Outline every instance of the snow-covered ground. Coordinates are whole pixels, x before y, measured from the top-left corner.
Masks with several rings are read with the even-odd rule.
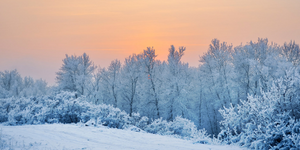
[[[67,149],[83,149],[90,150],[88,149],[103,150],[134,150],[132,149],[141,150],[239,150],[242,148],[233,146],[208,145],[196,143],[194,144],[192,141],[179,139],[177,138],[146,133],[102,127],[94,127],[70,124],[50,124],[46,125],[35,125],[13,126],[0,126],[2,130],[2,134],[1,136],[2,142],[0,142],[3,146],[3,140],[5,145],[9,145],[13,149],[36,149],[40,150]]]

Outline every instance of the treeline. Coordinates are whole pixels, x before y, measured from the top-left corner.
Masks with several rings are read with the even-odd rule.
[[[66,56],[60,69],[57,73],[57,87],[51,88],[51,92],[64,91],[76,92],[78,97],[86,97],[88,101],[96,105],[101,104],[109,104],[127,112],[130,116],[136,112],[151,119],[163,118],[169,121],[174,120],[176,116],[181,116],[193,121],[198,128],[204,128],[211,134],[217,135],[221,130],[221,124],[219,123],[223,118],[219,110],[224,108],[239,106],[243,104],[240,100],[248,101],[248,96],[257,97],[262,97],[264,93],[269,91],[272,85],[288,75],[296,81],[298,80],[300,57],[299,45],[294,42],[284,43],[283,46],[268,42],[268,39],[263,39],[234,47],[226,42],[221,42],[217,39],[213,39],[209,47],[207,52],[200,57],[198,67],[191,67],[186,63],[182,62],[181,59],[184,55],[186,48],[181,46],[177,50],[173,45],[169,49],[168,59],[164,61],[157,60],[154,48],[149,47],[140,54],[133,54],[126,58],[124,62],[120,62],[120,60],[113,60],[107,68],[103,68],[94,65],[87,54],[79,56]],[[13,96],[34,96],[46,93],[46,86],[41,86],[39,82],[46,83],[40,80],[34,81],[30,78],[30,86],[18,75],[17,71],[5,71],[1,72],[0,85],[0,97],[5,98]],[[300,87],[299,84],[294,83],[281,95],[290,95],[284,100],[296,103],[288,103],[293,107],[285,107],[286,111],[291,110],[290,117],[297,119],[299,118],[298,95]],[[25,92],[28,87],[38,87],[30,92]],[[290,89],[293,89],[294,93],[290,94]]]
[[[51,88],[47,87],[47,83],[46,81],[41,79],[37,80],[35,80],[31,77],[27,76],[23,78],[21,76],[18,72],[17,70],[10,70],[12,71],[5,70],[7,71],[0,72],[0,99],[2,99],[12,97],[22,97],[39,96],[47,94],[47,92],[51,90],[49,89]]]

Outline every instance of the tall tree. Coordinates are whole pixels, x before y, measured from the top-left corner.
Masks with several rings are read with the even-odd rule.
[[[113,60],[107,70],[105,69],[106,68],[102,69],[101,74],[103,82],[104,90],[106,90],[108,95],[107,103],[111,103],[112,104],[116,107],[118,106],[119,92],[120,78],[121,64],[119,60]]]
[[[89,58],[89,56],[85,53],[81,56],[68,56],[67,54],[65,59],[63,59],[63,64],[59,72],[55,73],[57,74],[56,78],[59,88],[59,89],[64,90],[76,92],[80,95],[86,95],[85,90],[90,83],[92,77],[92,73],[96,68],[93,63]]]
[[[4,72],[0,72],[0,97],[5,98],[9,97],[14,96],[18,97],[23,89],[23,84],[22,79],[17,70],[13,70],[11,71],[5,70]]]
[[[166,79],[166,83],[168,86],[166,90],[168,93],[166,99],[168,99],[169,113],[168,120],[172,120],[177,116],[175,115],[180,115],[184,117],[185,117],[189,116],[187,115],[189,111],[187,108],[188,103],[187,96],[187,88],[189,85],[191,77],[189,75],[188,64],[181,63],[181,59],[184,54],[184,51],[187,49],[184,47],[179,47],[179,48],[178,52],[172,44],[170,50],[169,48],[168,62],[168,66]]]
[[[143,76],[145,87],[143,88],[146,88],[145,91],[146,92],[144,97],[147,102],[148,106],[150,104],[154,104],[154,112],[153,117],[156,118],[160,118],[159,101],[159,97],[157,89],[158,84],[159,85],[157,76],[156,72],[158,68],[157,68],[160,64],[160,62],[155,60],[155,59],[157,56],[155,53],[155,49],[153,48],[147,47],[147,48],[143,53],[143,59],[142,66],[141,68],[144,73],[144,78]]]
[[[227,45],[227,42],[220,43],[220,41],[216,39],[213,39],[210,45],[207,53],[200,57],[200,61],[202,64],[200,67],[201,74],[205,77],[206,82],[205,87],[210,96],[207,98],[211,100],[207,104],[208,119],[210,119],[210,126],[211,132],[215,133],[219,132],[219,127],[218,122],[221,117],[219,113],[218,114],[218,109],[224,106],[229,106],[232,101],[233,94],[231,90],[232,86],[233,68],[231,65],[231,59],[232,45]]]
[[[299,45],[294,42],[296,41],[290,41],[290,43],[284,43],[284,45],[282,47],[282,53],[281,53],[288,61],[293,63],[294,66],[299,65],[300,61],[300,52]]]
[[[122,88],[121,86],[122,99],[124,100],[123,105],[126,105],[122,107],[129,112],[130,117],[134,111],[137,111],[137,108],[135,109],[133,108],[137,107],[137,103],[138,99],[138,93],[137,95],[138,89],[137,90],[138,84],[138,82],[141,75],[140,73],[141,61],[142,56],[134,54],[125,59],[125,62],[121,72],[121,78],[122,78],[121,82]]]

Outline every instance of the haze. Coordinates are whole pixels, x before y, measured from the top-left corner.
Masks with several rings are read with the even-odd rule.
[[[215,0],[211,1],[207,0],[154,0],[150,1],[138,0],[87,0],[83,1],[75,0],[54,0],[50,1],[32,0],[0,0],[0,71],[17,69],[22,76],[31,76],[36,79],[43,78],[52,86],[55,82],[55,74],[59,69],[66,54],[80,55],[86,52],[95,64],[106,68],[113,59],[120,59],[122,63],[125,58],[134,53],[140,53],[147,47],[155,47],[159,60],[166,60],[170,45],[183,46],[187,48],[183,61],[187,62],[192,66],[197,66],[199,58],[207,49],[212,39],[216,38],[236,46],[242,43],[246,43],[251,40],[256,41],[258,37],[266,38],[281,45],[294,39],[299,45],[300,39],[300,0]]]

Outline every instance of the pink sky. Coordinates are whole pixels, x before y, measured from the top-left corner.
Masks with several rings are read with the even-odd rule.
[[[206,52],[212,39],[216,38],[236,46],[242,43],[246,43],[251,40],[256,41],[258,37],[266,38],[281,45],[292,40],[300,44],[300,0],[294,0],[179,0],[105,0],[53,0],[49,1],[35,0],[0,0],[0,71],[17,69],[22,76],[31,76],[36,79],[43,78],[52,86],[55,82],[55,74],[59,69],[66,54],[82,55],[85,51],[96,64],[106,68],[113,59],[120,59],[122,63],[126,57],[133,53],[140,53],[147,47],[155,47],[159,60],[166,60],[170,45],[183,46],[187,48],[183,61],[188,63],[192,66],[198,66],[199,56]]]

